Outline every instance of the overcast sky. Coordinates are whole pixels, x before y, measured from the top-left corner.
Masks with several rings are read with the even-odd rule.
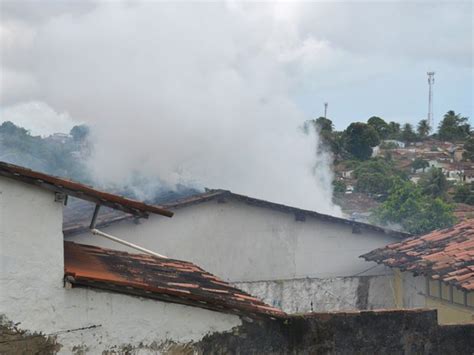
[[[135,172],[160,179],[171,186],[181,183],[228,189],[248,195],[337,215],[340,211],[332,204],[330,156],[316,150],[317,137],[304,136],[300,128],[304,121],[322,114],[325,100],[329,103],[328,115],[340,130],[353,121],[365,121],[374,114],[389,120],[415,123],[427,115],[427,71],[436,71],[434,98],[436,120],[449,109],[473,117],[473,3],[449,1],[359,2],[221,2],[83,1],[2,1],[1,5],[1,85],[0,106],[1,120],[11,120],[38,134],[69,130],[74,123],[84,122],[92,126],[94,149],[89,165],[96,179],[104,183],[122,183]]]
[[[248,53],[232,52],[226,62],[212,64],[240,66],[239,56],[259,57],[263,46],[272,47],[273,54],[277,56],[290,81],[286,88],[290,96],[307,117],[322,115],[324,101],[329,103],[328,115],[340,129],[355,120],[365,120],[373,114],[389,120],[416,122],[427,115],[427,71],[435,71],[434,111],[437,122],[444,112],[451,109],[473,117],[473,1],[467,1],[374,1],[368,2],[354,1],[247,4],[243,5],[232,1],[222,4],[182,4],[171,10],[169,4],[148,1],[147,7],[170,14],[175,22],[186,21],[192,22],[188,29],[199,31],[191,37],[208,45],[201,50],[215,51],[222,50],[222,38],[214,50],[205,37],[214,37],[226,24],[221,23],[223,18],[233,19],[232,26],[245,28],[260,40],[241,38],[240,31],[222,32],[230,36],[227,41],[249,41],[244,48]],[[69,92],[74,95],[75,76],[66,70],[89,71],[91,65],[102,65],[91,60],[92,56],[102,57],[105,71],[112,51],[117,55],[129,57],[131,66],[137,53],[126,52],[130,44],[117,42],[113,37],[122,38],[123,42],[136,41],[153,29],[142,25],[137,11],[143,4],[134,1],[101,3],[93,1],[1,1],[1,106],[3,119],[12,119],[41,133],[51,130],[68,128],[68,118],[79,123],[90,119],[79,115],[60,97]],[[188,18],[191,6],[205,13],[206,24],[199,18]],[[157,42],[143,44],[173,50]],[[175,80],[185,82],[187,78],[184,72]],[[97,48],[99,37],[106,49]],[[123,26],[118,32],[114,26],[121,22]]]

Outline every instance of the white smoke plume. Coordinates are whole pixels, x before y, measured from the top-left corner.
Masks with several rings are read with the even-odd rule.
[[[136,172],[148,176],[155,176],[172,185],[179,183],[229,189],[235,192],[332,214],[341,214],[332,203],[330,156],[316,153],[317,137],[304,135],[300,128],[307,118],[293,101],[294,90],[309,58],[328,50],[325,43],[301,37],[290,20],[293,7],[282,4],[241,5],[232,2],[224,3],[102,2],[76,6],[73,11],[59,7],[49,14],[30,12],[27,20],[13,16],[8,25],[9,32],[3,31],[2,56],[3,66],[10,77],[22,77],[21,81],[4,83],[10,90],[2,92],[3,103],[7,104],[27,99],[43,101],[58,112],[65,112],[76,121],[83,121],[92,127],[95,149],[90,164],[98,180],[104,183],[120,183]],[[11,31],[22,40],[12,44],[8,40]]]

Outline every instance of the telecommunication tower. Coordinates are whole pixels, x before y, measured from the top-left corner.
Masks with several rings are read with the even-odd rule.
[[[327,118],[327,112],[328,104],[326,101],[324,104],[324,118]]]
[[[435,80],[434,81],[434,76],[435,72],[427,72],[428,78],[429,89],[428,106],[428,115],[427,119],[430,126],[434,129],[433,107],[433,87]]]

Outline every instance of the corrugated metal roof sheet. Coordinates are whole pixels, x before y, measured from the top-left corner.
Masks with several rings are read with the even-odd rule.
[[[422,236],[407,239],[398,243],[391,244],[385,247],[374,250],[369,253],[362,255],[364,259],[381,263],[391,267],[399,268],[403,271],[408,271],[418,274],[426,275],[434,279],[439,279],[460,288],[467,290],[474,290],[474,219],[470,219],[456,225],[448,229],[438,230]]]
[[[230,313],[252,317],[282,317],[287,315],[282,311],[268,305],[256,298],[236,288],[189,262],[171,259],[163,259],[144,254],[132,254],[115,250],[68,242],[64,242],[65,264],[65,278],[75,286],[84,286],[96,288],[169,302],[183,304],[221,312]]]

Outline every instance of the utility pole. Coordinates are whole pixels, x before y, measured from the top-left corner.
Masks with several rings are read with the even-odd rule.
[[[326,101],[324,104],[324,118],[327,118],[327,112],[328,104]]]
[[[433,87],[435,80],[434,81],[434,76],[435,72],[427,72],[428,78],[429,89],[428,106],[428,115],[427,119],[429,124],[434,131],[434,127],[433,106]]]

